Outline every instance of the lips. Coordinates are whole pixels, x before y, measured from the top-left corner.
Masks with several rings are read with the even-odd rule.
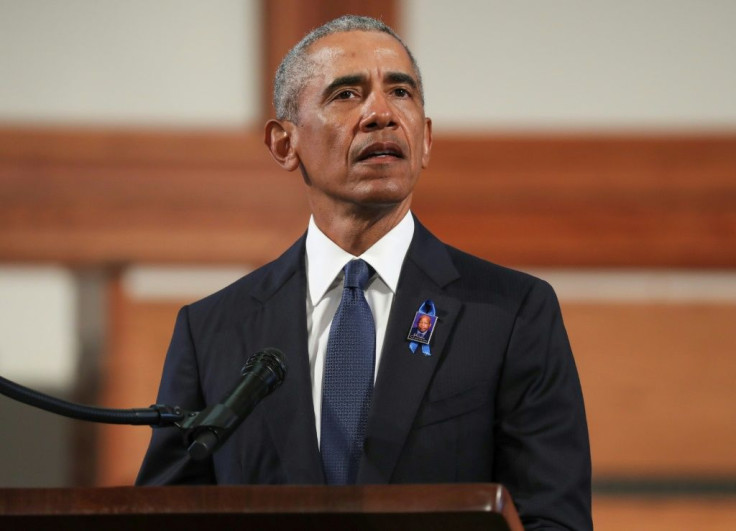
[[[377,142],[369,145],[360,150],[357,157],[358,162],[376,158],[386,157],[390,157],[402,159],[405,157],[402,148],[397,143],[391,142]]]

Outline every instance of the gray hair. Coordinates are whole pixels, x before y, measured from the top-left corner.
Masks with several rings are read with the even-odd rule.
[[[424,104],[423,86],[420,72],[416,60],[407,46],[391,27],[379,20],[364,16],[346,15],[330,21],[311,31],[287,53],[276,72],[273,95],[273,103],[277,119],[290,121],[296,123],[298,118],[298,101],[301,91],[306,84],[312,72],[308,54],[309,47],[317,41],[322,38],[335,33],[353,31],[370,31],[387,33],[398,41],[406,51],[409,57],[417,79],[420,99]]]

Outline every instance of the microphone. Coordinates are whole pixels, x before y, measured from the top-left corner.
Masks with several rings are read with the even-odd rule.
[[[198,413],[194,413],[179,426],[186,431],[186,438],[189,445],[188,452],[193,459],[200,460],[207,458],[224,443],[261,400],[280,386],[284,379],[287,371],[284,354],[276,348],[266,348],[250,357],[241,371],[242,378],[226,397],[219,403],[209,407]]]

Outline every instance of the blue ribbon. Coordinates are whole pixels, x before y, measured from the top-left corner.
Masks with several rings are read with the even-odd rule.
[[[425,300],[420,306],[417,313],[421,313],[426,314],[432,317],[436,317],[436,311],[434,303],[432,300]],[[421,352],[426,356],[431,356],[430,348],[429,344],[422,344],[421,348]],[[409,346],[410,350],[415,353],[420,343],[414,341],[410,341]],[[433,318],[433,328],[436,324],[436,322]]]

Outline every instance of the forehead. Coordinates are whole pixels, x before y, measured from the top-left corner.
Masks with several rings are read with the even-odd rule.
[[[385,71],[398,72],[403,72],[414,75],[411,61],[404,47],[392,36],[383,32],[365,31],[350,31],[330,34],[312,44],[308,52],[309,62],[313,65],[312,77],[318,79],[322,78],[328,82],[333,78],[348,74],[365,73],[369,71],[377,71],[381,73]]]

